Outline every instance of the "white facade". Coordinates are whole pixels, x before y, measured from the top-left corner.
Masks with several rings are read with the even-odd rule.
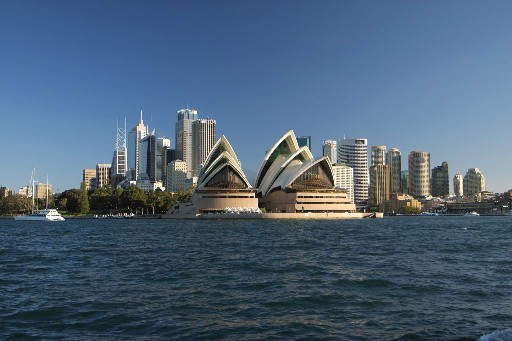
[[[186,188],[185,181],[188,170],[186,162],[180,160],[176,160],[171,162],[167,166],[167,181],[166,188],[168,192],[175,192],[187,189]]]
[[[408,194],[409,194],[416,198],[429,196],[431,194],[430,183],[430,153],[426,152],[418,151],[413,151],[409,153],[408,164],[409,168],[408,183]]]
[[[353,168],[354,184],[354,202],[357,204],[365,204],[368,199],[368,187],[369,183],[368,168],[368,152],[367,139],[362,139],[344,139],[338,141],[338,162],[344,163],[348,166]]]
[[[134,174],[138,175],[139,171],[138,167],[139,153],[139,143],[142,139],[148,135],[148,127],[143,124],[142,115],[142,110],[140,114],[140,119],[138,123],[128,134],[128,155],[127,162],[128,170],[133,170]]]
[[[461,174],[455,174],[454,178],[453,179],[454,192],[455,196],[460,197],[462,197],[464,193],[463,190],[463,178]]]
[[[463,195],[467,196],[480,193],[486,190],[485,187],[486,186],[485,182],[485,178],[481,172],[478,168],[470,168],[466,173],[463,180]]]
[[[337,163],[332,166],[334,181],[335,187],[338,187],[346,191],[348,197],[351,201],[351,203],[354,203],[354,188],[353,173],[353,169],[345,164]]]
[[[109,185],[111,164],[97,164],[96,167],[96,188],[100,188]]]
[[[324,140],[322,146],[322,155],[328,157],[330,160],[331,164],[335,164],[338,163],[337,158],[337,141],[335,140]]]
[[[193,176],[198,176],[200,169],[200,165],[204,163],[216,142],[216,121],[212,119],[198,119],[192,122],[192,155],[193,159],[191,172]]]
[[[197,111],[190,109],[182,109],[177,111],[178,119],[176,123],[176,158],[183,161],[187,163],[188,172],[187,176],[189,177],[192,175],[193,163],[193,156],[192,152],[193,148],[192,143],[192,122],[197,119]]]

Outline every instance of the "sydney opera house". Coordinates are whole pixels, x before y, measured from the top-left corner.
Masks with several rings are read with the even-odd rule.
[[[168,211],[164,218],[277,218],[281,219],[292,218],[332,219],[341,218],[361,218],[368,215],[363,213],[356,213],[356,208],[345,191],[335,187],[331,163],[327,157],[315,159],[307,146],[299,147],[294,132],[290,130],[281,137],[266,153],[259,170],[253,188],[240,167],[240,162],[226,137],[222,136],[215,144],[203,165],[198,181],[190,202],[177,204]]]

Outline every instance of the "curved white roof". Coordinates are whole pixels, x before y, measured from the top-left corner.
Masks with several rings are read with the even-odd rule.
[[[299,147],[293,130],[288,130],[272,147],[272,148],[267,151],[265,156],[260,167],[258,174],[256,178],[255,187],[259,187],[261,184],[267,173],[267,172],[271,165],[280,154],[286,156],[294,153]],[[286,150],[277,150],[281,146]]]

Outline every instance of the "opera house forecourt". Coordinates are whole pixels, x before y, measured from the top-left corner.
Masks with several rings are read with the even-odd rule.
[[[189,202],[174,205],[162,218],[214,219],[352,219],[369,217],[373,214],[356,212],[356,208],[345,191],[335,187],[331,163],[327,157],[315,159],[307,146],[299,147],[294,133],[291,129],[281,137],[267,152],[259,169],[254,188],[250,184],[241,168],[240,163],[233,149],[225,136],[221,136],[212,149],[202,167],[195,190]]]

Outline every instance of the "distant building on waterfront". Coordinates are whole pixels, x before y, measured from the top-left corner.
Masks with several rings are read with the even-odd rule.
[[[335,140],[324,140],[322,146],[322,155],[328,157],[330,160],[331,164],[336,164],[338,163],[337,158],[337,141]]]
[[[381,204],[382,210],[385,214],[387,214],[411,213],[409,210],[414,210],[418,212],[421,211],[422,205],[420,201],[411,196],[407,194],[401,194],[395,193],[391,195],[390,199],[385,202]]]
[[[166,138],[156,138],[155,133],[155,129],[153,131],[139,142],[139,176],[146,174],[151,182],[161,181],[164,173],[163,168],[163,159],[164,150],[170,148],[170,140]]]
[[[408,188],[408,193],[416,198],[426,197],[431,194],[430,189],[430,153],[421,151],[413,151],[409,153],[408,163],[409,167]]]
[[[400,178],[402,193],[404,194],[408,194],[409,192],[408,182],[409,176],[409,172],[408,170],[404,170],[402,171],[401,172]]]
[[[182,109],[177,111],[177,121],[175,127],[176,159],[181,160],[187,163],[187,167],[188,171],[187,177],[192,177],[193,161],[192,130],[192,124],[198,117],[197,110],[188,109]]]
[[[205,161],[216,142],[216,121],[213,119],[198,119],[192,122],[192,156],[193,160],[192,165],[192,176],[197,176],[200,170],[199,168]]]
[[[148,135],[148,127],[144,125],[142,117],[142,110],[140,114],[140,119],[138,123],[128,134],[128,157],[127,161],[128,171],[127,177],[132,180],[136,180],[136,178],[139,172],[138,166],[139,158],[139,143],[142,139]]]
[[[94,182],[96,179],[96,169],[83,169],[82,174],[82,183],[84,184],[85,190],[89,190],[94,189],[95,185]]]
[[[32,191],[30,187],[29,186],[25,186],[18,189],[18,194],[25,197],[32,197]]]
[[[402,187],[401,174],[402,170],[401,169],[401,155],[400,151],[396,148],[391,148],[386,154],[386,160],[385,164],[389,166],[390,177],[389,190],[390,193],[403,193]]]
[[[442,197],[450,195],[449,185],[449,181],[448,162],[444,161],[442,165],[432,168],[432,176],[431,195],[435,197]]]
[[[126,132],[126,119],[124,127],[119,127],[119,124],[117,122],[116,131],[116,140],[114,146],[114,151],[110,175],[111,177],[110,182],[111,186],[115,188],[118,184],[126,178],[127,169],[127,155]]]
[[[370,166],[369,174],[370,178],[369,195],[369,206],[378,206],[385,201],[389,200],[390,192],[389,188],[390,180],[389,165],[379,164],[374,165]]]
[[[357,206],[366,206],[368,199],[368,187],[369,183],[368,174],[368,154],[367,139],[358,138],[356,139],[344,139],[338,141],[338,161],[345,164],[353,169],[354,183],[354,201]]]
[[[478,168],[470,168],[466,173],[463,179],[463,192],[464,196],[468,196],[480,193],[486,190],[485,187],[486,185],[484,176]]]
[[[307,146],[311,152],[312,150],[312,140],[311,136],[301,136],[297,137],[297,142],[299,147]]]
[[[461,174],[455,174],[453,181],[454,192],[455,196],[460,197],[462,197],[464,193],[463,192],[463,178]]]
[[[96,183],[95,188],[100,188],[111,185],[110,184],[110,174],[111,164],[108,164],[105,163],[101,164],[97,164],[96,167]]]
[[[40,199],[46,199],[48,193],[49,195],[52,194],[52,186],[51,184],[41,183],[37,183],[36,186],[36,194],[35,198]]]
[[[0,186],[0,198],[4,198],[12,194],[12,190],[11,190],[8,188],[2,186],[1,188]]]
[[[175,160],[170,162],[167,166],[167,177],[166,192],[176,192],[180,191],[185,190],[185,181],[188,171],[186,162],[179,160]]]
[[[354,191],[353,172],[352,168],[344,164],[340,163],[332,164],[332,169],[335,187],[337,187],[347,192],[347,196],[351,199],[351,203],[354,203]]]

